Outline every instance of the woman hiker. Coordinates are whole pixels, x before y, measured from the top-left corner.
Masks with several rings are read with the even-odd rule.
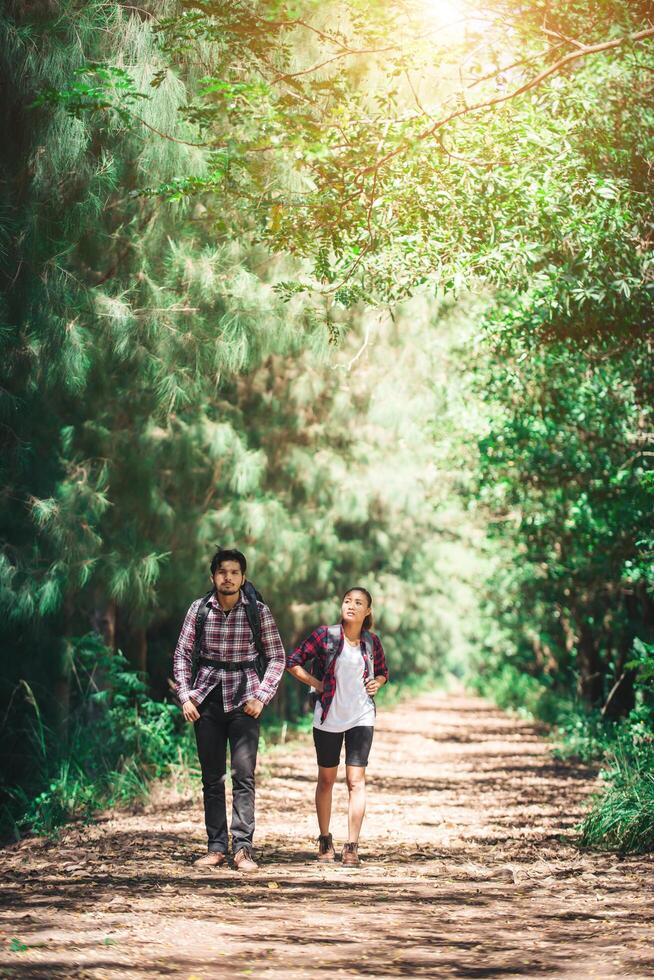
[[[372,624],[372,597],[366,589],[354,586],[346,592],[342,601],[340,625],[318,627],[287,659],[287,668],[291,674],[314,689],[315,699],[313,735],[318,765],[318,779],[315,798],[319,830],[318,862],[334,862],[335,854],[330,827],[333,787],[337,776],[342,746],[345,740],[346,777],[349,795],[348,820],[348,842],[343,845],[342,861],[345,866],[359,865],[358,846],[359,836],[365,811],[365,773],[374,733],[375,715],[374,695],[389,680],[383,648],[377,635],[369,631]],[[311,673],[303,666],[312,660]]]

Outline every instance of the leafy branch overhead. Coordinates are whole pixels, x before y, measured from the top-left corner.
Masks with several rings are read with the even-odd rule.
[[[5,701],[2,760],[14,801],[0,818],[21,812],[50,826],[102,791],[106,767],[141,778],[177,753],[176,710],[154,702],[135,675],[146,677],[151,695],[166,698],[169,660],[187,604],[206,589],[207,558],[218,543],[241,546],[289,644],[333,615],[339,592],[354,581],[369,584],[394,677],[421,679],[435,671],[465,672],[497,699],[561,724],[568,744],[587,758],[620,751],[609,794],[585,829],[589,840],[642,849],[654,840],[650,810],[654,715],[654,536],[652,510],[654,444],[652,147],[654,143],[654,41],[651,4],[612,0],[224,0],[25,4],[11,0],[0,13],[3,115],[0,274],[3,278],[0,409],[0,600]],[[301,714],[299,691],[284,687],[274,710],[281,723]],[[97,742],[87,746],[89,712],[98,711]],[[622,824],[626,789],[633,818]]]
[[[630,115],[646,111],[652,97],[652,24],[630,3],[612,0],[598,17],[594,3],[567,2],[515,4],[494,0],[440,6],[421,0],[400,4],[343,2],[326,8],[308,1],[300,12],[283,4],[186,2],[178,15],[157,21],[156,28],[172,75],[182,55],[198,79],[193,96],[180,108],[178,124],[159,134],[205,150],[198,172],[142,188],[147,195],[172,202],[220,194],[221,208],[208,207],[207,219],[216,235],[248,234],[272,248],[309,260],[312,272],[298,281],[343,303],[396,301],[425,280],[448,291],[485,279],[512,288],[523,284],[528,270],[553,268],[575,277],[574,255],[594,253],[608,221],[619,231],[615,246],[629,248],[633,235],[647,235],[642,205],[627,196],[619,154],[601,154],[616,116],[630,103]],[[148,97],[131,83],[125,69],[93,68],[93,85],[79,81],[57,95],[72,112],[109,110],[138,125],[137,101]],[[648,273],[642,263],[610,285],[589,274],[580,285],[582,299],[603,290],[610,307],[639,290]],[[584,147],[595,138],[600,151],[590,167]],[[637,226],[627,229],[620,216],[633,205]],[[533,199],[534,180],[548,186],[548,199]],[[585,222],[570,221],[569,202],[585,214]],[[165,73],[161,68],[149,82],[159,86]]]
[[[130,74],[126,69],[106,64],[99,64],[76,68],[72,74],[75,81],[60,90],[49,86],[42,90],[32,104],[33,108],[61,105],[75,118],[81,118],[87,113],[115,113],[120,120],[126,123],[138,118],[134,110],[141,100],[148,100],[148,95],[138,91]]]

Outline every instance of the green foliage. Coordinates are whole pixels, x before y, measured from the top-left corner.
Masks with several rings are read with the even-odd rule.
[[[216,3],[183,8],[157,25],[163,53],[173,72],[188,59],[200,58],[210,71],[192,87],[178,123],[192,126],[208,152],[206,168],[189,178],[147,185],[166,201],[219,192],[224,206],[205,215],[218,236],[252,231],[272,249],[308,257],[312,269],[293,288],[314,290],[332,284],[348,284],[334,292],[345,305],[371,296],[382,302],[408,295],[421,282],[456,291],[485,281],[532,294],[534,328],[576,333],[579,313],[598,331],[619,329],[626,303],[648,317],[652,258],[641,243],[648,240],[647,154],[651,137],[651,50],[646,37],[631,38],[651,26],[645,9],[624,0],[607,1],[598,19],[594,3],[511,4],[490,0],[481,16],[471,7],[463,26],[442,24],[442,15],[422,2],[366,4],[341,0],[319,8],[308,0],[304,3]],[[581,46],[609,45],[600,56],[590,57]],[[591,311],[601,303],[601,318]]]
[[[138,91],[130,74],[124,69],[116,66],[99,64],[74,69],[73,76],[77,80],[63,90],[44,88],[33,103],[33,108],[61,106],[75,118],[80,119],[84,114],[113,111],[125,123],[131,118],[134,107],[142,100],[150,97],[146,94]]]
[[[534,717],[548,721],[552,720],[548,700],[548,689],[540,679],[518,670],[510,663],[505,662],[497,665],[486,665],[487,674],[478,674],[469,679],[470,685],[483,695],[489,697],[500,707],[513,710],[528,717]]]
[[[652,775],[654,764],[654,698],[649,684],[649,704],[640,703],[627,718],[613,726],[605,742],[603,757],[606,765],[601,774],[604,784],[581,828],[581,843],[590,847],[620,851],[624,853],[650,851],[654,845],[654,783]]]
[[[79,6],[61,2],[57,30],[30,10],[11,7],[4,19],[5,113],[30,120],[29,128],[14,129],[2,149],[11,245],[2,257],[7,288],[1,341],[4,361],[0,595],[3,624],[3,701],[28,685],[40,717],[40,740],[26,743],[13,707],[5,723],[6,786],[42,793],[30,818],[46,827],[106,800],[141,792],[144,776],[124,742],[124,765],[112,750],[97,780],[80,757],[71,702],[78,698],[75,638],[92,628],[164,697],[172,650],[186,606],[206,589],[208,559],[217,544],[234,542],[246,550],[253,576],[273,609],[289,647],[319,622],[336,618],[340,593],[355,580],[370,584],[395,677],[438,671],[452,651],[461,658],[465,645],[448,606],[455,591],[472,607],[469,589],[446,571],[465,549],[465,521],[451,497],[453,481],[433,466],[432,439],[457,427],[444,393],[453,326],[442,343],[431,335],[435,304],[422,300],[385,318],[361,305],[351,311],[330,296],[292,295],[282,287],[298,273],[297,262],[270,254],[236,223],[220,235],[212,222],[229,218],[232,196],[209,184],[199,200],[163,204],[139,193],[146,183],[180,188],[219,167],[220,147],[200,148],[191,106],[196,95],[229,107],[263,100],[268,92],[253,82],[206,80],[209,51],[198,76],[192,58],[167,65],[154,20],[116,4]],[[301,691],[293,683],[283,688],[274,711],[281,726],[299,712]],[[96,697],[111,700],[126,680],[106,670]],[[456,527],[441,531],[440,506],[451,509]],[[37,742],[39,778],[30,783]],[[126,727],[111,708],[104,720]],[[54,732],[68,754],[53,752]],[[37,161],[26,179],[23,160]],[[143,750],[156,760],[155,743]],[[396,611],[410,593],[403,617]]]
[[[499,588],[503,596],[500,615],[520,637],[520,658],[539,672],[563,671],[563,683],[572,671],[578,675],[582,696],[601,707],[611,686],[623,670],[636,634],[649,630],[651,565],[640,549],[650,529],[650,498],[643,481],[647,460],[639,451],[640,429],[648,423],[652,377],[644,347],[620,356],[585,355],[560,344],[531,352],[526,342],[503,343],[494,363],[486,391],[502,405],[481,445],[481,502],[487,506],[495,533],[508,546]],[[507,594],[520,598],[515,604],[505,602]],[[607,595],[611,602],[611,616],[606,615]]]
[[[74,682],[65,738],[48,727],[31,689],[24,685],[26,697],[22,710],[28,714],[24,734],[31,744],[34,769],[28,787],[6,787],[14,804],[5,810],[4,823],[15,819],[19,830],[48,833],[70,818],[88,818],[99,808],[147,796],[150,778],[166,773],[171,765],[191,756],[191,739],[180,737],[178,712],[173,705],[154,701],[148,697],[144,681],[133,672],[122,654],[107,649],[96,635],[91,635],[71,642],[70,667]]]
[[[634,656],[627,666],[629,670],[635,671],[635,706],[625,719],[615,724],[604,753],[605,768],[602,774],[605,786],[594,802],[594,806],[583,822],[581,840],[587,846],[621,851],[625,853],[650,851],[654,846],[654,677],[653,661],[654,646],[637,640],[634,645]]]
[[[634,643],[634,657],[625,665],[627,670],[632,670],[637,672],[637,689],[645,695],[649,688],[654,691],[654,644],[648,644],[637,638]]]
[[[650,160],[654,133],[652,40],[646,7],[621,0],[595,2],[490,0],[463,30],[444,26],[422,3],[217,2],[153,8],[56,0],[56,31],[50,8],[10,3],[2,17],[3,116],[11,121],[1,150],[3,198],[0,426],[0,609],[3,619],[4,699],[29,690],[40,754],[54,731],[71,752],[57,760],[35,820],[46,826],[103,798],[139,792],[143,771],[114,760],[98,782],[78,759],[70,706],[77,696],[75,638],[92,627],[162,694],[174,639],[185,608],[205,588],[207,559],[217,543],[241,545],[290,645],[317,622],[334,618],[339,594],[355,580],[370,585],[394,676],[404,680],[452,669],[461,674],[471,648],[479,683],[501,701],[557,723],[571,751],[608,758],[615,743],[623,754],[610,792],[632,792],[651,729],[653,412]],[[112,725],[124,723],[113,697],[129,685],[117,660],[96,692]],[[31,766],[10,723],[4,743],[13,787]],[[152,736],[139,732],[155,770],[173,744],[144,709]],[[300,709],[297,687],[283,690],[276,709],[282,726]],[[133,757],[136,728],[126,725],[125,761]]]
[[[643,770],[635,768],[630,758],[616,762],[611,774],[611,784],[583,823],[581,841],[585,846],[618,851],[624,853],[642,853],[651,851],[654,847],[654,777],[652,773],[653,754],[649,761],[649,769]]]

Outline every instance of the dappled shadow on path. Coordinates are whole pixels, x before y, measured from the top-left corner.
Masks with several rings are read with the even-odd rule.
[[[0,978],[117,978],[254,976],[279,980],[291,977],[556,977],[652,975],[650,901],[653,864],[650,859],[583,854],[572,846],[571,835],[592,784],[593,772],[577,765],[553,761],[537,730],[469,697],[429,696],[380,715],[369,773],[369,804],[360,869],[316,865],[312,805],[315,762],[309,737],[276,748],[264,758],[258,792],[260,872],[246,879],[230,868],[200,872],[191,863],[203,847],[199,785],[190,783],[181,795],[163,786],[150,804],[132,812],[110,813],[92,827],[68,827],[59,842],[33,841],[6,850],[1,857],[3,946],[0,955]],[[335,798],[335,836],[344,840],[345,793],[340,783]]]

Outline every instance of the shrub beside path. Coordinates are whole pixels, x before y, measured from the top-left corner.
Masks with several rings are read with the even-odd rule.
[[[190,865],[204,845],[198,782],[159,786],[149,805],[137,811],[109,813],[92,827],[67,827],[59,841],[29,840],[1,852],[2,898],[0,977],[92,980],[159,976],[192,980],[247,976],[260,978],[377,977],[581,977],[632,978],[654,976],[654,858],[579,853],[570,842],[595,782],[588,768],[552,760],[548,743],[533,725],[509,716],[476,697],[430,693],[380,713],[369,773],[370,791],[360,869],[318,866],[314,860],[314,756],[310,735],[273,749],[263,757],[259,775],[257,843],[262,853],[261,871],[246,879],[233,870],[197,872]],[[339,844],[345,839],[345,791],[341,783],[336,794],[334,835]]]

